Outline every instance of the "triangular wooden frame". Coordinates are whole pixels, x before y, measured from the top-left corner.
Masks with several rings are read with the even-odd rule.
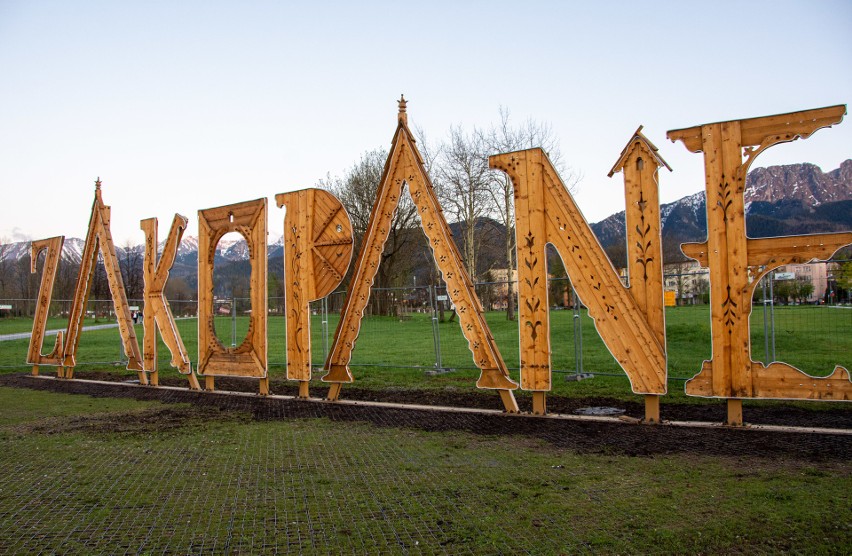
[[[518,412],[518,406],[511,391],[518,386],[511,378],[484,317],[483,310],[443,214],[414,138],[407,125],[406,101],[403,97],[399,102],[398,126],[394,136],[366,233],[361,246],[356,265],[331,348],[325,364],[326,374],[323,381],[332,383],[328,399],[337,399],[342,384],[354,381],[349,365],[363,315],[402,191],[405,183],[420,215],[422,227],[447,286],[448,295],[456,307],[461,327],[476,365],[482,371],[476,385],[480,388],[497,389],[507,412]]]
[[[110,230],[110,207],[103,203],[101,191],[101,183],[98,178],[89,225],[79,271],[64,344],[64,365],[58,369],[61,378],[72,378],[86,309],[99,252],[103,257],[107,278],[122,341],[128,359],[127,370],[137,370],[140,384],[148,385],[148,379],[143,369],[142,358],[130,313],[122,276]]]

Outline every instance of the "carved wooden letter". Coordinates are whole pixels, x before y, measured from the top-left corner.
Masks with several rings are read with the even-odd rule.
[[[125,352],[128,358],[127,369],[138,371],[140,383],[148,384],[147,376],[142,367],[142,359],[132,321],[121,274],[110,230],[110,208],[103,203],[101,192],[101,183],[99,179],[96,183],[96,192],[75,290],[75,294],[65,338],[64,355],[65,378],[73,378],[73,370],[88,299],[90,293],[92,277],[95,271],[99,249],[103,258],[109,287]]]
[[[457,308],[462,331],[481,374],[477,382],[477,387],[499,390],[506,411],[517,412],[518,408],[511,390],[518,386],[509,378],[508,371],[484,318],[483,310],[443,215],[432,185],[407,124],[406,103],[401,98],[399,105],[398,125],[371,214],[370,221],[357,260],[355,270],[325,367],[328,372],[322,380],[334,383],[329,394],[329,399],[336,399],[342,383],[352,382],[353,378],[348,366],[359,331],[362,318],[404,184],[408,185],[412,199],[417,206],[423,228],[447,286],[451,300]]]
[[[341,283],[351,261],[353,249],[352,225],[348,214],[338,199],[328,191],[313,188],[275,196],[278,207],[286,206],[284,225],[284,267],[287,351],[287,379],[300,381],[300,397],[308,397],[308,384],[311,378],[311,343],[309,302],[326,297]]]
[[[852,242],[852,232],[781,238],[747,239],[745,225],[744,189],[748,168],[759,153],[776,144],[808,137],[817,130],[840,122],[845,112],[845,105],[779,115],[703,125],[667,132],[672,141],[681,140],[691,152],[704,152],[708,237],[706,242],[683,245],[683,252],[710,269],[712,320],[712,360],[705,361],[700,373],[686,383],[686,393],[695,396],[734,398],[774,398],[848,400],[852,397],[852,385],[848,371],[838,366],[830,377],[814,378],[785,363],[776,362],[767,366],[751,360],[749,325],[753,291],[762,276],[781,265],[797,262],[806,262],[814,257],[827,258],[844,245]],[[738,419],[733,419],[729,409],[729,422],[741,421],[741,411]]]
[[[33,327],[28,351],[27,362],[33,365],[33,374],[38,375],[38,366],[46,364],[59,366],[63,365],[63,332],[58,332],[53,350],[47,355],[40,354],[42,347],[55,279],[61,255],[62,248],[64,241],[64,236],[58,236],[48,239],[33,241],[31,245],[31,273],[37,272],[37,263],[40,252],[46,250],[45,262],[43,268]]]
[[[198,305],[198,347],[199,351],[198,374],[206,376],[208,389],[213,388],[212,376],[247,376],[261,378],[260,393],[268,393],[267,364],[267,199],[251,201],[199,211]],[[251,310],[249,330],[246,337],[239,346],[232,348],[224,347],[215,335],[213,316],[213,271],[215,250],[219,240],[228,232],[238,232],[246,239],[251,267]]]
[[[170,364],[188,377],[191,389],[201,389],[198,380],[192,372],[189,357],[175,322],[169,304],[164,295],[164,289],[176,256],[178,247],[187,224],[187,217],[175,214],[160,260],[157,262],[158,230],[158,222],[156,218],[141,220],[141,228],[146,236],[144,266],[143,359],[145,370],[152,373],[151,380],[153,385],[158,385],[157,352],[157,329],[159,329],[163,340],[172,355]]]
[[[634,392],[646,394],[664,394],[666,390],[666,354],[663,346],[638,305],[621,283],[618,275],[544,152],[538,148],[511,153],[494,155],[489,158],[489,166],[505,171],[514,183],[519,279],[519,309],[521,344],[521,387],[539,394],[539,404],[533,404],[538,413],[544,412],[543,393],[551,389],[548,304],[546,282],[545,244],[551,243],[557,248],[577,293],[587,307],[605,344],[628,375]]]
[[[626,207],[625,216],[627,248],[627,263],[629,282],[629,293],[646,319],[660,345],[666,345],[663,291],[663,268],[660,211],[658,189],[658,169],[663,166],[671,170],[667,163],[658,155],[658,150],[641,132],[641,125],[630,140],[610,172],[610,177],[617,172],[623,172]],[[660,423],[659,396],[650,394],[645,397],[646,405],[645,422]]]

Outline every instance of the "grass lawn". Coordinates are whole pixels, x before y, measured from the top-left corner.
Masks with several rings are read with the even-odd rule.
[[[581,454],[537,440],[513,436],[487,436],[457,431],[441,433],[316,419],[253,422],[247,414],[177,405],[0,388],[0,545],[6,553],[146,554],[163,553],[296,553],[549,554],[572,553],[761,553],[784,552],[847,554],[852,550],[852,528],[846,516],[852,503],[852,475],[846,464],[705,456],[661,455],[650,457]]]
[[[423,368],[435,368],[435,339],[430,315],[416,313],[401,321],[394,317],[365,317],[351,362],[358,386],[377,388],[389,387],[412,388],[473,388],[478,375],[457,321],[438,324],[442,366],[457,369],[452,373],[430,377],[424,376]],[[837,363],[852,369],[852,309],[817,306],[775,308],[776,358],[792,364],[813,375],[827,375]],[[632,397],[626,376],[606,349],[590,318],[581,316],[583,371],[596,374],[593,380],[567,382],[563,378],[575,372],[575,348],[573,311],[551,311],[551,344],[554,373],[553,393],[561,395]],[[710,319],[708,306],[668,308],[666,313],[670,402],[684,397],[681,382],[697,373],[703,360],[710,358]],[[122,357],[118,328],[83,333],[78,356],[79,368],[113,369],[120,371],[123,366],[113,364]],[[501,352],[514,377],[518,380],[518,323],[507,321],[502,312],[490,312],[486,317]],[[285,361],[285,322],[282,316],[269,316],[269,360],[271,378],[283,377]],[[28,340],[0,342],[0,371],[24,371]],[[215,324],[217,333],[225,346],[242,340],[248,329],[248,318],[217,317]],[[751,318],[753,359],[763,361],[765,357],[762,310],[758,308]],[[324,346],[330,344],[330,339],[323,339],[323,324],[320,315],[312,316],[312,341],[315,366],[321,366],[324,360]],[[194,364],[197,356],[197,320],[178,319],[177,324]],[[0,334],[30,329],[31,321],[27,319],[0,319]],[[178,375],[168,366],[169,354],[160,343],[159,364],[164,376]],[[333,335],[339,318],[332,314],[326,327],[329,335]],[[51,321],[51,327],[61,328],[65,321]],[[136,326],[137,336],[142,337],[142,324]],[[52,339],[48,338],[45,345],[52,346]]]

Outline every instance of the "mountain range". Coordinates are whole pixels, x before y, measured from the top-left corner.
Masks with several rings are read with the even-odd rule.
[[[831,232],[852,230],[852,159],[843,162],[839,168],[824,174],[818,166],[807,163],[758,168],[748,173],[744,195],[746,205],[746,226],[749,237],[766,237]],[[705,193],[701,191],[660,207],[663,240],[664,245],[678,244],[689,241],[704,241],[707,235]],[[604,248],[625,243],[625,212],[621,211],[591,226]]]
[[[758,168],[748,174],[745,194],[748,236],[753,237],[764,237],[852,230],[852,159],[844,161],[836,170],[825,173],[816,165],[806,163]],[[688,241],[703,241],[706,237],[706,209],[703,191],[660,206],[664,245],[673,245]],[[625,212],[622,211],[590,226],[605,249],[623,245],[625,240]],[[179,247],[173,275],[188,275],[197,272],[198,238],[185,235]],[[218,243],[215,261],[244,261],[247,257],[247,247],[244,240],[228,240],[229,235]],[[0,260],[17,260],[29,254],[30,242],[18,242],[5,245],[0,252]],[[80,263],[84,240],[77,238],[66,238],[63,250],[63,259],[72,263]],[[501,267],[502,248],[484,249],[481,265],[484,269]],[[280,236],[269,245],[268,256],[270,262],[283,258],[283,240]],[[141,255],[144,245],[126,247],[116,245],[119,260],[129,256]],[[489,225],[497,238],[504,228],[499,223],[491,221]],[[459,224],[451,224],[455,237],[461,237]]]

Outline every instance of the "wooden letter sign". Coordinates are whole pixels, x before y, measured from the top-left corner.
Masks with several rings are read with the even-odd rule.
[[[201,389],[198,381],[192,370],[188,354],[178,330],[168,302],[165,297],[164,290],[171,269],[173,265],[182,236],[187,224],[187,218],[176,214],[164,247],[161,259],[157,262],[157,247],[158,223],[156,218],[141,220],[141,228],[146,236],[144,266],[143,359],[145,370],[151,373],[151,384],[158,385],[157,350],[157,329],[171,354],[171,365],[178,369],[180,373],[187,375],[191,389]]]
[[[64,346],[64,367],[60,367],[60,377],[72,378],[88,299],[91,289],[91,281],[95,271],[99,251],[103,258],[109,287],[121,337],[128,360],[127,369],[136,370],[141,384],[148,384],[147,376],[143,369],[141,356],[126,297],[123,281],[110,230],[110,208],[103,203],[101,192],[101,181],[97,179],[95,197],[78,275]]]
[[[299,191],[275,195],[278,207],[287,206],[284,224],[284,264],[287,354],[287,379],[300,381],[299,396],[305,398],[309,396],[308,387],[311,376],[311,343],[309,302],[326,297],[341,283],[351,261],[353,249],[353,238],[351,221],[344,207],[336,197],[327,191],[313,188]]]
[[[33,327],[28,351],[27,362],[33,365],[33,375],[38,375],[38,367],[45,364],[59,366],[63,365],[63,332],[58,332],[54,347],[50,354],[44,355],[41,352],[56,274],[64,241],[64,235],[47,239],[34,241],[31,245],[31,273],[35,273],[37,269],[37,263],[40,252],[46,250],[45,262],[43,268]]]
[[[657,333],[649,323],[640,307],[621,282],[617,273],[544,152],[539,147],[518,152],[494,155],[489,158],[490,166],[507,172],[514,184],[518,260],[521,379],[521,388],[533,391],[534,413],[546,413],[545,393],[551,389],[550,336],[545,245],[551,242],[560,254],[577,293],[587,307],[605,344],[625,371],[635,393],[662,395],[666,393],[666,353]]]
[[[413,137],[407,125],[406,100],[399,100],[398,126],[394,136],[366,233],[357,260],[355,270],[325,367],[328,372],[322,379],[332,383],[328,399],[336,399],[343,383],[353,382],[353,377],[348,366],[381,257],[402,192],[403,184],[407,184],[411,196],[418,209],[422,226],[446,284],[451,299],[456,307],[463,333],[481,374],[477,382],[478,388],[497,389],[507,412],[518,412],[518,406],[511,391],[518,386],[509,377],[508,371],[484,318],[483,310],[449,229]]]
[[[214,376],[244,376],[260,378],[260,392],[268,395],[267,358],[267,199],[251,201],[199,211],[198,288],[198,347],[199,353],[198,374],[205,376],[207,389],[214,389]],[[215,251],[219,240],[228,232],[238,232],[246,239],[251,267],[251,313],[248,333],[241,344],[233,348],[227,348],[216,338],[213,316],[213,271]]]
[[[712,360],[705,361],[700,373],[686,383],[686,394],[697,396],[735,398],[729,402],[728,424],[742,424],[741,398],[769,398],[847,400],[852,399],[852,384],[847,370],[839,366],[826,378],[812,377],[785,363],[776,362],[766,366],[751,359],[749,325],[753,292],[762,276],[781,265],[805,262],[814,258],[829,258],[836,250],[852,241],[852,232],[776,238],[750,239],[746,236],[744,194],[748,169],[758,154],[776,144],[808,137],[816,131],[840,122],[846,110],[844,105],[779,115],[723,122],[670,131],[666,134],[673,141],[682,141],[689,151],[704,153],[708,240],[702,243],[685,244],[682,249],[686,255],[697,260],[710,270],[712,350]]]

